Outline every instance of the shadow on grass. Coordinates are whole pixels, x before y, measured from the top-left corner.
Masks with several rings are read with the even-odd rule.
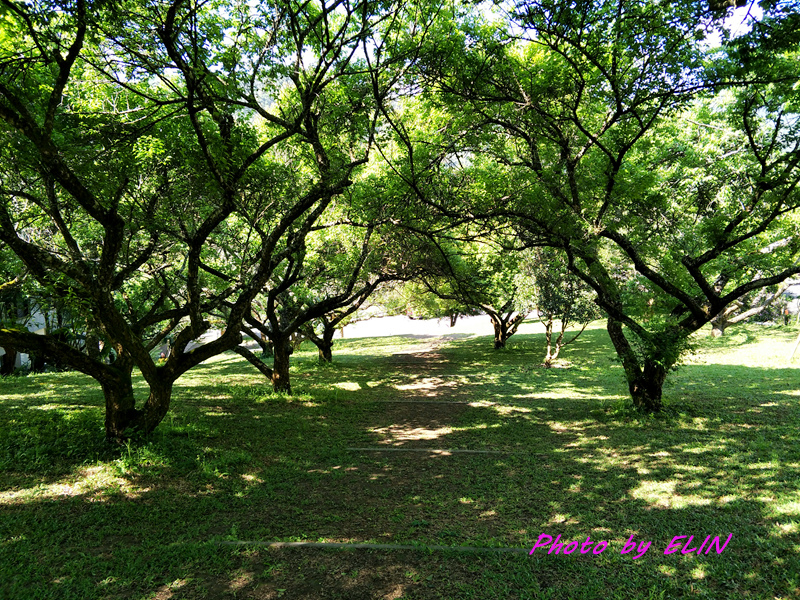
[[[526,366],[539,351],[539,336],[519,339],[524,346],[503,352],[484,351],[483,340],[458,341],[438,350],[437,367],[422,367],[431,354],[410,354],[403,360],[356,355],[324,369],[300,360],[295,381],[302,395],[291,398],[267,395],[246,367],[227,357],[198,369],[177,389],[172,412],[151,437],[121,448],[98,447],[103,399],[93,392],[68,405],[31,389],[0,405],[3,519],[0,523],[0,596],[19,598],[215,597],[369,598],[386,597],[542,598],[773,597],[797,594],[800,459],[797,370],[693,364],[676,373],[666,398],[673,408],[660,417],[644,417],[614,408],[624,390],[620,373],[602,363],[609,353],[601,334],[589,330],[588,348],[569,357],[571,369],[531,370]],[[607,540],[611,544],[601,555],[482,556],[419,552],[287,550],[216,546],[222,540],[316,540],[531,547],[541,533],[567,540]],[[734,534],[723,554],[663,554],[674,536],[724,536]],[[495,454],[348,451],[350,447],[482,449],[506,452]],[[640,560],[619,553],[629,537],[653,544]],[[478,399],[494,402],[459,405],[434,402]],[[79,390],[92,381],[59,380]],[[425,404],[384,403],[385,400],[428,400]]]
[[[4,584],[8,597],[102,597],[122,594],[140,597],[175,589],[184,597],[272,596],[289,589],[291,598],[374,598],[393,590],[425,598],[457,585],[474,597],[501,597],[536,589],[552,589],[557,597],[593,597],[606,586],[620,597],[647,597],[638,593],[654,586],[671,594],[704,593],[714,597],[749,593],[758,596],[791,592],[791,561],[798,556],[790,537],[781,534],[798,516],[791,502],[773,503],[762,497],[775,484],[795,486],[800,474],[792,456],[767,466],[745,462],[734,468],[734,454],[759,452],[737,433],[712,445],[693,438],[682,441],[588,426],[576,437],[544,423],[530,424],[539,443],[528,452],[502,456],[352,453],[343,449],[362,414],[326,411],[324,406],[289,406],[276,402],[213,419],[228,436],[188,436],[171,426],[128,459],[85,491],[47,498],[48,490],[5,502],[2,563],[20,565]],[[436,544],[530,547],[541,533],[568,540],[609,540],[610,546],[601,556],[555,556],[539,551],[534,557],[474,556],[357,551],[349,552],[217,547],[210,542],[228,539],[274,540],[317,539]],[[723,555],[662,554],[674,536],[724,536],[735,535]],[[631,534],[637,542],[652,541],[652,548],[637,562],[619,552]],[[473,424],[495,424],[485,408],[474,415]],[[515,426],[501,423],[491,430]]]

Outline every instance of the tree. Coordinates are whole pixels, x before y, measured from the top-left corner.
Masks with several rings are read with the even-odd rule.
[[[474,15],[452,36],[446,51],[424,65],[420,74],[436,92],[427,101],[454,117],[449,139],[438,160],[444,163],[459,151],[487,168],[484,177],[494,182],[490,193],[453,203],[410,184],[420,201],[453,218],[500,219],[516,228],[523,245],[556,247],[566,254],[570,271],[594,290],[600,307],[608,314],[608,332],[620,358],[635,406],[650,411],[660,410],[663,382],[688,345],[690,336],[735,301],[752,291],[777,284],[800,271],[794,261],[796,243],[762,256],[756,251],[785,237],[784,225],[800,204],[797,187],[800,176],[800,133],[796,117],[798,97],[795,42],[800,28],[795,15],[778,3],[767,3],[763,22],[735,45],[736,52],[708,51],[703,44],[704,32],[720,25],[721,15],[703,3],[579,2],[523,1],[508,6],[506,23],[489,24]],[[643,310],[644,299],[653,300],[651,311]],[[404,135],[405,143],[415,145],[411,135]]]
[[[67,3],[3,4],[3,16],[16,35],[0,39],[0,149],[3,164],[0,185],[0,244],[17,256],[40,287],[60,298],[70,298],[114,353],[113,363],[70,347],[51,335],[35,335],[17,328],[0,329],[0,344],[47,354],[97,379],[106,397],[106,436],[120,439],[130,427],[150,432],[168,411],[174,380],[203,360],[236,346],[252,302],[278,271],[291,271],[302,259],[306,236],[334,198],[352,183],[353,174],[367,162],[377,108],[394,82],[385,64],[400,18],[397,5],[289,3],[196,5],[182,0],[160,5],[90,6],[83,0]],[[187,344],[210,328],[209,316],[226,304],[229,308],[224,335],[187,353]],[[136,366],[149,386],[149,398],[138,408],[130,379]],[[150,353],[170,331],[176,336],[170,355],[160,362]],[[32,225],[53,237],[30,235]],[[298,177],[282,178],[291,169]]]
[[[504,349],[508,339],[515,334],[527,315],[525,300],[519,296],[518,256],[510,255],[488,244],[477,242],[456,244],[433,243],[432,255],[427,258],[425,269],[419,279],[428,291],[439,298],[481,311],[489,316],[494,330],[494,349]]]
[[[451,327],[455,326],[459,317],[476,315],[480,312],[456,300],[441,298],[429,292],[425,285],[418,281],[411,280],[395,286],[389,287],[377,298],[377,302],[389,315],[405,315],[413,319],[440,319],[447,318]]]
[[[546,368],[550,368],[559,355],[562,348],[577,340],[591,321],[600,318],[601,314],[594,302],[594,294],[588,286],[570,272],[565,258],[547,248],[524,251],[521,273],[518,279],[518,288],[521,296],[527,298],[531,311],[536,310],[540,320],[545,327],[546,352],[543,364]],[[565,337],[566,331],[573,324],[580,324],[580,330],[571,337]],[[554,339],[555,321],[559,321],[559,329]]]
[[[291,393],[289,373],[292,337],[300,335],[311,340],[319,348],[320,360],[331,363],[333,335],[337,324],[361,306],[380,284],[397,276],[385,270],[389,261],[383,254],[380,237],[372,225],[364,227],[335,223],[328,226],[320,225],[307,238],[306,256],[295,263],[288,263],[287,267],[265,291],[263,299],[256,299],[250,313],[245,319],[246,331],[251,338],[257,340],[265,352],[269,344],[273,358],[273,368],[269,368],[253,353],[241,346],[234,349],[270,379],[275,391]],[[313,326],[315,321],[322,321],[322,330],[318,335]]]
[[[36,335],[18,327],[0,330],[0,343],[47,356],[90,374],[101,383],[106,397],[106,430],[108,437],[117,437],[128,424],[147,426],[157,421],[164,387],[154,383],[143,411],[135,411],[130,377],[134,362],[144,363],[151,340],[142,340],[153,326],[175,316],[164,295],[151,308],[136,315],[127,314],[123,285],[132,280],[143,282],[137,271],[147,269],[149,259],[169,251],[151,221],[166,178],[149,164],[135,160],[131,143],[119,143],[140,125],[146,129],[160,114],[142,108],[134,97],[112,94],[109,87],[97,82],[81,58],[92,36],[85,2],[68,7],[4,4],[6,21],[18,33],[15,44],[2,44],[0,87],[0,151],[4,157],[0,189],[0,241],[6,250],[14,253],[41,290],[41,296],[68,300],[71,309],[95,321],[117,353],[114,365],[79,350],[53,334]],[[132,101],[129,113],[104,111],[106,105],[117,99]],[[121,135],[108,137],[116,129]]]

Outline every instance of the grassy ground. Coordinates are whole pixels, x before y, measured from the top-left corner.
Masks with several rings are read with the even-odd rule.
[[[333,366],[318,366],[311,350],[296,355],[293,370],[294,397],[271,396],[259,375],[237,356],[226,355],[197,368],[178,383],[170,415],[150,438],[113,448],[102,443],[102,397],[93,381],[71,372],[0,380],[0,598],[347,598],[800,598],[800,359],[787,363],[797,328],[737,328],[722,340],[702,339],[702,350],[670,378],[665,395],[668,410],[656,417],[639,416],[628,408],[622,375],[603,328],[591,329],[565,352],[559,369],[536,368],[543,356],[543,335],[515,336],[506,351],[492,351],[489,338],[378,338],[337,341]],[[228,544],[237,541],[328,541],[457,546],[531,548],[541,533],[567,540],[609,542],[601,554],[464,553],[435,550],[333,550]],[[675,536],[694,536],[693,548],[710,535],[725,538],[733,536],[722,553],[663,553]],[[639,560],[621,552],[630,537],[652,545]],[[465,453],[452,450],[486,450],[494,453]],[[403,452],[436,448],[450,452]],[[393,448],[386,452],[351,448]]]

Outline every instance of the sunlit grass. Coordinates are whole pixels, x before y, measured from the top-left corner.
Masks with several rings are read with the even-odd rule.
[[[699,336],[701,350],[669,378],[662,415],[641,415],[630,408],[622,373],[603,329],[597,324],[565,351],[561,369],[542,369],[543,335],[517,335],[505,351],[492,351],[490,338],[461,338],[441,344],[434,339],[397,337],[336,340],[334,365],[318,365],[316,350],[308,345],[293,355],[293,397],[272,394],[264,378],[236,355],[220,355],[188,373],[176,387],[171,411],[152,436],[120,446],[103,442],[103,397],[94,381],[73,372],[0,379],[0,598],[376,598],[380,597],[443,598],[790,598],[800,596],[798,524],[800,520],[800,361],[787,362],[798,329],[745,326],[716,341]],[[530,548],[542,532],[566,540],[608,540],[608,549],[599,555],[472,555],[453,553],[283,550],[215,545],[225,540],[350,541]],[[662,554],[674,536],[728,536],[734,536],[723,554]],[[619,553],[629,536],[653,544],[640,560]],[[402,448],[428,450],[486,450],[494,454],[402,452]],[[352,452],[353,448],[393,448],[394,452]],[[423,352],[436,342],[436,360],[430,361]]]

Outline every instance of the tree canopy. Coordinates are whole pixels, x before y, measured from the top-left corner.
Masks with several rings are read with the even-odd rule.
[[[708,2],[518,0],[486,8],[426,2],[291,0],[103,4],[86,0],[21,2],[1,0],[0,19],[0,290],[23,289],[47,315],[58,309],[86,330],[83,345],[70,343],[53,328],[38,336],[12,318],[3,318],[0,345],[45,356],[95,377],[105,392],[107,437],[120,439],[130,427],[150,431],[166,415],[175,380],[205,359],[240,346],[243,331],[261,331],[277,349],[271,377],[288,381],[287,337],[303,328],[329,360],[333,327],[387,279],[415,279],[416,289],[436,293],[452,310],[480,309],[491,314],[500,348],[527,312],[518,290],[522,249],[544,247],[595,295],[637,406],[658,411],[663,382],[696,331],[738,303],[799,273],[800,93],[798,3],[766,0],[746,32],[735,37],[724,29],[725,8]],[[137,404],[131,381],[138,368],[151,391]],[[186,347],[213,327],[222,332],[211,341]],[[171,336],[170,354],[159,361],[157,347]]]
[[[702,3],[604,2],[522,2],[506,7],[505,19],[497,23],[473,16],[466,19],[446,50],[419,64],[426,83],[425,101],[437,112],[452,115],[445,137],[437,137],[438,155],[419,158],[409,149],[407,186],[418,202],[454,219],[470,217],[503,224],[515,231],[521,247],[547,246],[564,252],[571,271],[595,291],[598,305],[609,315],[608,331],[623,364],[635,404],[649,410],[659,410],[663,380],[687,347],[689,336],[742,296],[797,275],[798,240],[793,218],[800,203],[800,141],[797,114],[798,75],[786,66],[797,60],[797,43],[786,43],[798,26],[795,15],[780,3],[766,6],[762,26],[718,49],[708,48],[706,33],[721,26],[721,14]],[[418,174],[434,170],[459,179],[470,193],[450,193]],[[421,134],[397,127],[397,134],[407,148],[430,147]],[[471,180],[478,169],[492,185],[476,186]],[[453,170],[453,157],[468,159],[468,167]],[[788,36],[777,43],[768,32],[777,30]]]

